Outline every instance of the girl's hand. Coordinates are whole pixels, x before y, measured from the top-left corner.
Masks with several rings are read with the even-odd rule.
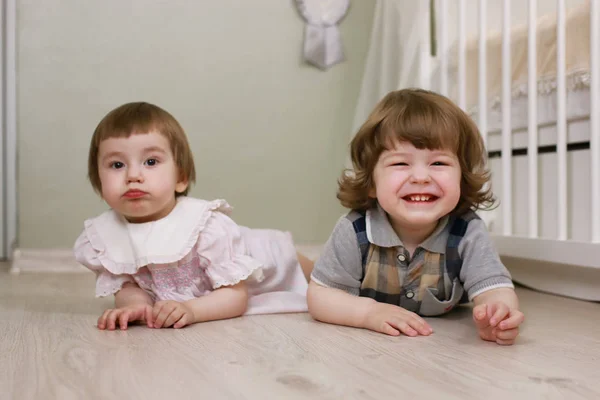
[[[152,327],[152,307],[146,303],[141,304],[136,304],[114,309],[107,309],[98,320],[97,325],[99,330],[106,330],[104,329],[112,330],[116,329],[117,322],[120,325],[120,329],[126,330],[128,326],[128,322],[139,321],[145,321],[148,327]]]
[[[524,320],[524,314],[517,309],[510,309],[504,302],[498,301],[488,304],[480,304],[473,308],[473,316],[479,335],[483,340],[496,342],[501,345],[513,345],[519,333],[519,326]]]
[[[153,323],[153,328],[165,328],[173,326],[175,329],[181,328],[194,322],[194,315],[192,310],[186,304],[175,301],[169,300],[167,301],[160,301],[156,302],[152,311]]]
[[[426,335],[427,336],[434,332],[427,322],[416,314],[398,306],[384,303],[374,302],[367,314],[364,324],[365,328],[390,335],[396,336],[402,333],[408,336]]]

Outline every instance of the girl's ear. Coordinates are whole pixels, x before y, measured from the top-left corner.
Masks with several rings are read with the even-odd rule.
[[[180,173],[179,176],[178,180],[175,187],[175,191],[178,193],[182,193],[188,188],[189,182],[187,178],[184,173]]]
[[[176,185],[175,190],[178,193],[182,193],[187,189],[188,185],[188,181],[186,180],[180,180],[182,181],[178,181]]]

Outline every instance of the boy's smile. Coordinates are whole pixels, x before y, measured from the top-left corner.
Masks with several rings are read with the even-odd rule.
[[[439,220],[455,208],[460,198],[461,169],[456,155],[451,150],[442,150],[418,149],[408,142],[395,143],[394,148],[383,152],[380,156],[373,173],[374,184],[375,188],[371,191],[371,197],[375,197],[386,212],[394,229],[402,240],[422,242],[435,228]]]

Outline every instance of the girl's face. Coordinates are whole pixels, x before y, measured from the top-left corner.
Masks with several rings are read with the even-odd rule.
[[[456,155],[451,150],[440,150],[418,149],[408,142],[397,142],[393,149],[384,151],[380,156],[373,173],[375,187],[370,194],[372,198],[377,198],[380,205],[388,214],[391,224],[400,237],[404,236],[400,232],[423,231],[434,231],[439,219],[451,212],[458,204],[460,197],[461,169]]]
[[[102,197],[112,209],[123,215],[130,222],[137,223],[154,221],[164,217],[169,214],[176,204],[175,193],[184,191],[188,185],[187,180],[181,179],[167,138],[158,132],[150,132],[141,134],[133,134],[126,138],[110,138],[103,141],[99,144],[98,165]]]

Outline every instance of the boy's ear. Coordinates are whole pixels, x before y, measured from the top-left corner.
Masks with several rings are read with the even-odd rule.
[[[376,193],[376,189],[375,187],[371,187],[369,190],[368,195],[368,197],[375,199],[377,197]]]

